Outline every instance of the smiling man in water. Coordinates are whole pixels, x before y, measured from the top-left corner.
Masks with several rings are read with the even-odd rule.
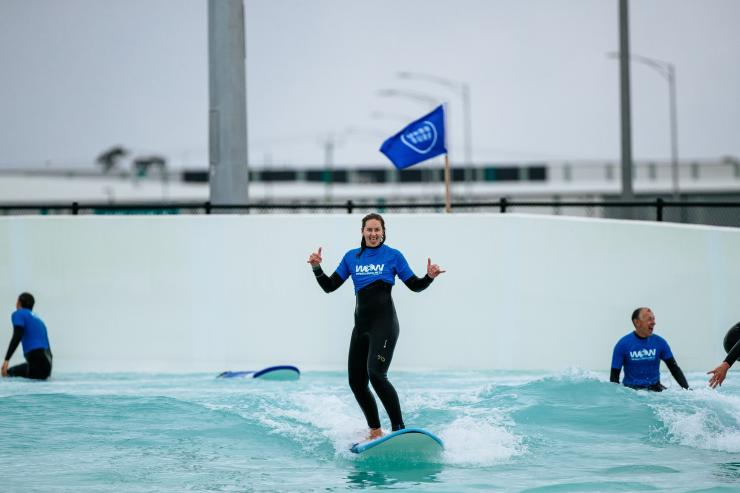
[[[678,365],[667,342],[660,336],[653,334],[656,321],[655,316],[650,308],[641,307],[634,310],[631,317],[635,330],[621,338],[614,347],[611,369],[610,382],[619,383],[619,376],[623,366],[625,374],[623,384],[628,387],[635,389],[643,389],[660,392],[666,388],[660,382],[660,360],[665,362],[674,378],[682,388],[689,389],[688,383],[682,371]]]

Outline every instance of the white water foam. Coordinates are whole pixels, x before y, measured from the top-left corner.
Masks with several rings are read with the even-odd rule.
[[[522,443],[522,439],[511,432],[493,416],[479,415],[481,416],[467,416],[456,419],[439,434],[445,444],[444,459],[446,463],[464,466],[489,466],[501,463],[526,452],[526,448]]]
[[[665,426],[671,440],[682,445],[702,449],[736,453],[740,451],[740,397],[723,395],[708,389],[701,389],[690,393],[678,395],[682,402],[678,404],[674,401],[666,404],[657,404],[653,406],[657,416]]]
[[[367,430],[363,416],[352,399],[351,403],[349,398],[312,392],[297,392],[288,397],[289,402],[277,403],[265,412],[260,421],[276,433],[293,439],[307,450],[312,450],[327,439],[331,442],[337,455],[348,455],[349,446],[363,437]]]

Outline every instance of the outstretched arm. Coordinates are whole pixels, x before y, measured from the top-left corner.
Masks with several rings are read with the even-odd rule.
[[[738,341],[730,350],[725,358],[724,362],[728,364],[728,368],[732,366],[737,359],[740,358],[740,341]]]
[[[411,290],[415,292],[420,292],[425,289],[432,283],[433,279],[426,274],[423,278],[419,278],[415,275],[412,275],[411,277],[403,281],[406,286]]]
[[[7,376],[7,372],[9,364],[9,361],[16,349],[22,338],[24,330],[23,326],[14,326],[14,331],[6,353],[5,359],[2,365],[1,372],[2,376]]]
[[[403,281],[406,286],[411,290],[415,292],[420,292],[427,288],[437,276],[446,271],[440,269],[438,265],[430,263],[432,259],[428,258],[427,273],[422,279],[414,275]]]
[[[678,365],[674,357],[672,357],[665,361],[665,362],[674,378],[681,387],[685,389],[689,389],[689,386],[687,380],[682,371]]]
[[[327,293],[333,292],[343,284],[345,280],[340,277],[335,271],[329,278],[323,271],[320,264],[322,260],[321,252],[322,248],[319,247],[318,251],[312,253],[307,261],[311,266],[317,281],[323,290]]]
[[[709,374],[713,374],[709,381],[709,387],[714,388],[721,385],[725,379],[729,369],[740,356],[740,341],[738,341],[731,349],[722,363],[713,370],[706,373]]]

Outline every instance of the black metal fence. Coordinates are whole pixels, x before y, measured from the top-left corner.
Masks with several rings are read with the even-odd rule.
[[[452,212],[476,212],[523,213],[566,216],[629,219],[740,227],[740,201],[671,201],[660,198],[653,200],[639,200],[627,202],[616,200],[585,201],[581,200],[529,201],[501,199],[492,201],[452,202]],[[445,212],[444,202],[385,202],[381,200],[373,202],[324,202],[312,201],[277,203],[273,202],[238,204],[213,204],[208,202],[134,203],[85,203],[81,202],[46,204],[0,204],[0,215],[137,215],[234,214],[305,213],[360,213],[372,211],[383,212]]]

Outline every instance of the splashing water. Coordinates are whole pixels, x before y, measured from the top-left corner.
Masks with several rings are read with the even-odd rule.
[[[383,464],[363,462],[347,449],[366,434],[364,419],[346,384],[345,372],[305,372],[298,382],[267,382],[251,379],[224,380],[201,374],[57,374],[49,382],[31,382],[14,379],[0,380],[0,469],[6,491],[330,491],[351,488],[407,488],[414,491],[571,491],[702,490],[731,491],[740,489],[740,379],[732,375],[718,392],[706,388],[704,374],[688,375],[694,391],[684,392],[674,384],[664,393],[637,392],[608,382],[606,375],[571,368],[561,373],[503,372],[394,372],[390,376],[399,393],[407,426],[425,427],[446,441],[440,464]],[[384,426],[389,427],[385,412],[380,412]]]

